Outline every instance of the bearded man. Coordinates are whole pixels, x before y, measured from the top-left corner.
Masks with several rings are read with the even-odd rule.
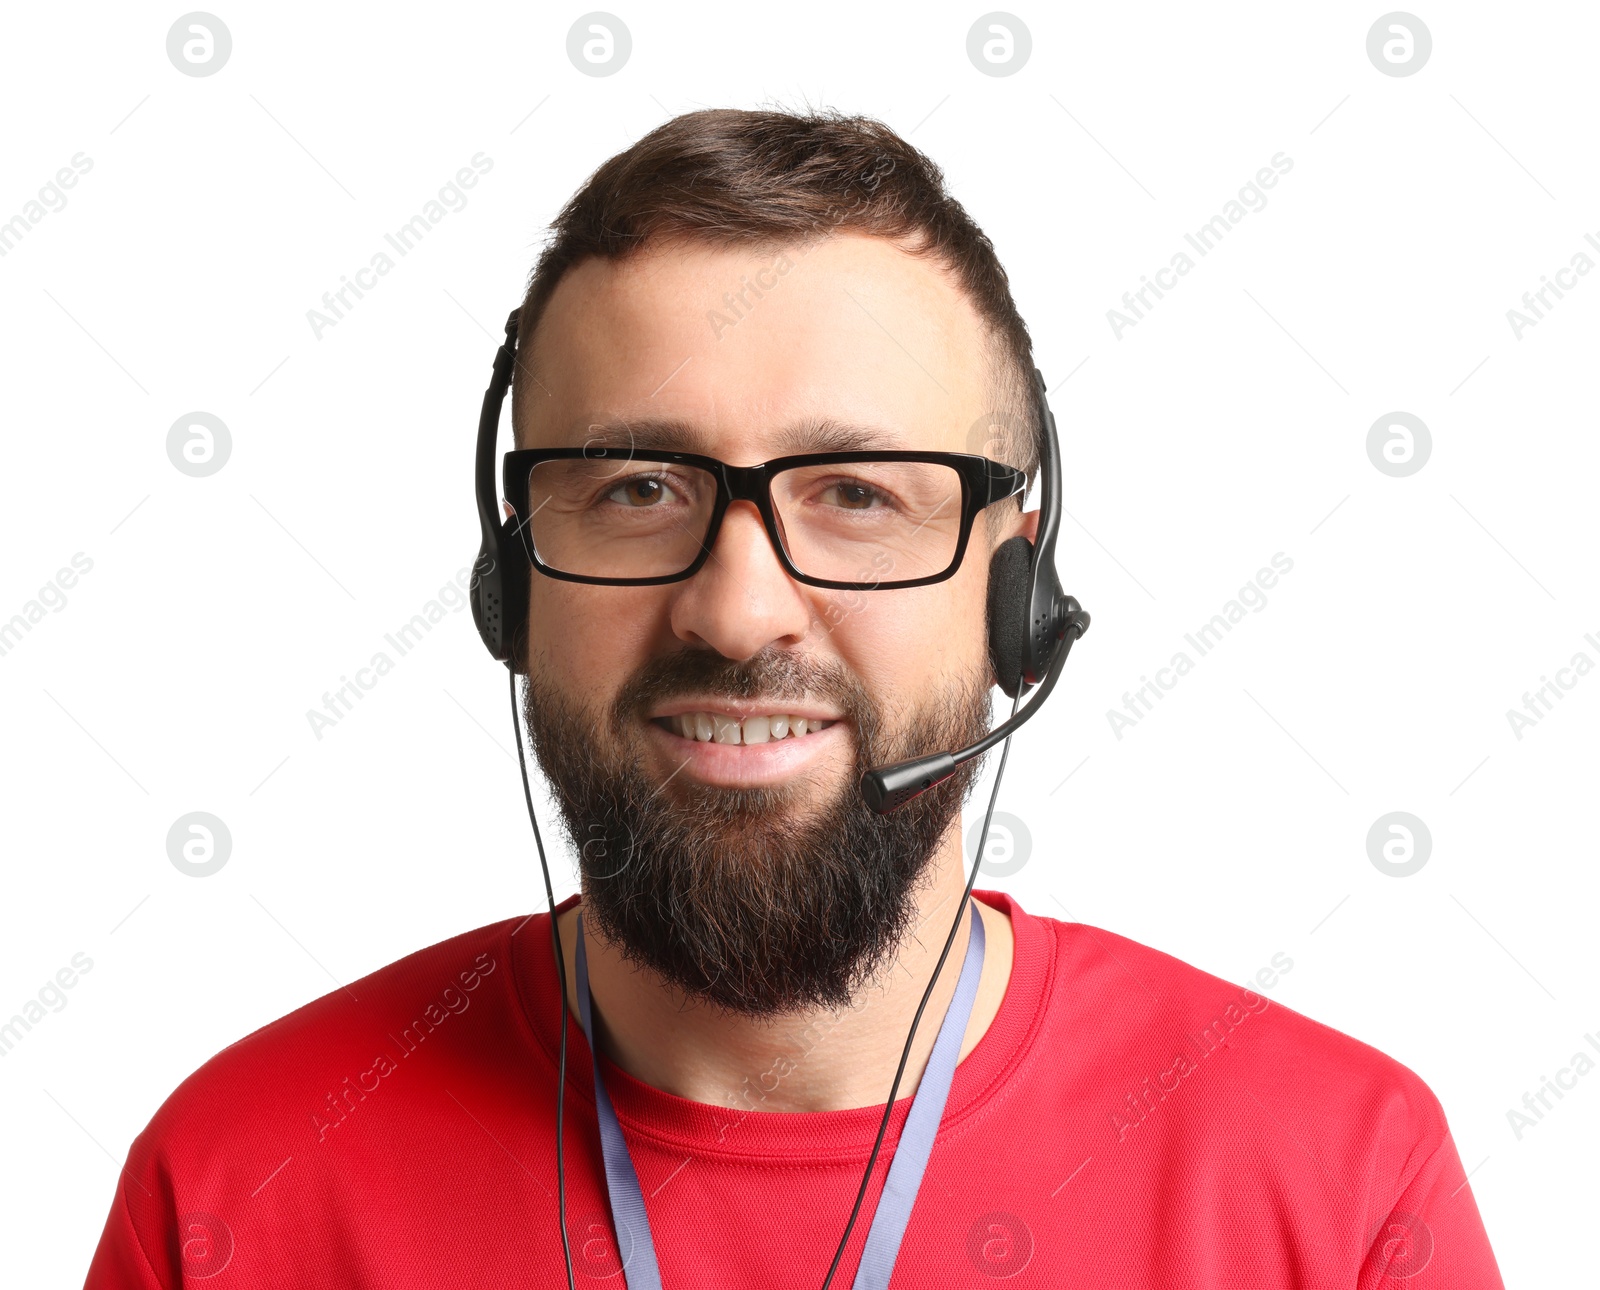
[[[581,888],[551,913],[521,914],[415,953],[234,1043],[179,1087],[132,1147],[88,1281],[91,1290],[218,1286],[851,1286],[1226,1287],[1501,1287],[1501,1280],[1439,1101],[1413,1071],[1354,1039],[1116,933],[1025,911],[1011,895],[968,888],[960,820],[977,759],[894,811],[874,811],[861,789],[872,768],[976,742],[989,731],[996,673],[989,596],[997,552],[1040,531],[1023,499],[1051,444],[1029,338],[994,250],[923,155],[878,122],[831,114],[705,110],[673,119],[600,167],[560,214],[514,321],[513,450],[505,460],[503,521],[527,562],[491,605],[518,604],[505,660],[524,687],[515,704],[579,862]],[[1050,755],[1037,725],[1027,756]]]

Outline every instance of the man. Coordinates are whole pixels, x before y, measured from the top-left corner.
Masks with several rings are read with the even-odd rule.
[[[992,551],[1039,524],[1012,492],[966,515],[966,553],[947,570],[963,529],[913,473],[865,460],[804,464],[726,509],[711,532],[717,475],[682,453],[741,468],[805,453],[985,454],[1031,475],[1041,460],[1030,343],[993,250],[925,158],[878,123],[829,115],[706,110],[671,121],[601,167],[560,215],[522,307],[513,407],[519,466],[507,507],[537,560],[515,661],[528,677],[521,711],[582,866],[582,892],[558,908],[559,970],[547,914],[512,918],[418,952],[235,1043],[183,1083],[132,1147],[88,1281],[89,1287],[565,1285],[554,1115],[563,981],[570,1013],[563,1131],[566,1232],[577,1284],[639,1284],[651,1264],[665,1287],[822,1285],[850,1215],[913,1015],[934,979],[868,1191],[832,1284],[854,1284],[893,1163],[914,1157],[907,1107],[933,1085],[941,1021],[955,1015],[954,1070],[907,1219],[875,1284],[1082,1287],[1500,1287],[1496,1265],[1438,1100],[1413,1072],[1355,1040],[1114,933],[1027,913],[1009,896],[979,890],[937,977],[933,970],[965,889],[960,812],[972,766],[888,816],[862,804],[863,769],[972,742],[989,730],[992,674],[985,609]],[[621,1160],[631,1166],[643,1212],[621,1205]],[[621,1129],[601,1153],[607,1107]]]

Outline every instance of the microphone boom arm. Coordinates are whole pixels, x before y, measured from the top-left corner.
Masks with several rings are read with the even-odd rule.
[[[1072,596],[1068,596],[1061,603],[1060,627],[1057,634],[1058,646],[1038,690],[1025,708],[1009,717],[980,741],[962,750],[926,755],[872,770],[863,776],[860,786],[864,798],[871,809],[880,814],[890,813],[938,783],[950,777],[961,764],[985,752],[1011,735],[1031,718],[1057,683],[1073,643],[1087,631],[1091,619]]]

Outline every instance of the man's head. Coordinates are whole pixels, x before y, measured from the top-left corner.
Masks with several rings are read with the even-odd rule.
[[[975,525],[965,558],[948,579],[917,588],[844,592],[808,586],[787,575],[753,504],[732,503],[705,563],[690,579],[650,586],[596,586],[533,575],[526,645],[528,727],[581,861],[588,924],[631,959],[691,996],[753,1016],[843,1003],[882,969],[915,920],[917,890],[936,855],[959,857],[959,814],[975,765],[887,817],[870,813],[856,787],[865,768],[978,739],[990,722],[985,596],[990,552],[1037,520],[1006,500]],[[857,119],[711,110],[677,118],[603,166],[561,214],[522,311],[513,405],[518,447],[609,447],[697,452],[740,467],[795,453],[883,449],[986,454],[1031,472],[1039,457],[1028,340],[990,243],[943,189],[938,169],[881,125]],[[854,481],[821,483],[833,511],[855,513],[862,494]],[[672,484],[606,497],[611,505],[658,501]]]

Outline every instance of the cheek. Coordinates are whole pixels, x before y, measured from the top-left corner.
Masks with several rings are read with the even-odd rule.
[[[823,623],[845,611],[829,637],[831,646],[873,694],[900,694],[913,704],[980,667],[987,671],[987,649],[982,586],[968,585],[967,579],[954,579],[930,587],[859,593],[859,599],[852,601],[852,593],[841,593],[833,611],[820,615]]]
[[[531,666],[581,706],[596,706],[610,699],[623,679],[633,674],[650,656],[663,612],[658,589],[592,587],[538,578],[531,592],[529,627]]]

